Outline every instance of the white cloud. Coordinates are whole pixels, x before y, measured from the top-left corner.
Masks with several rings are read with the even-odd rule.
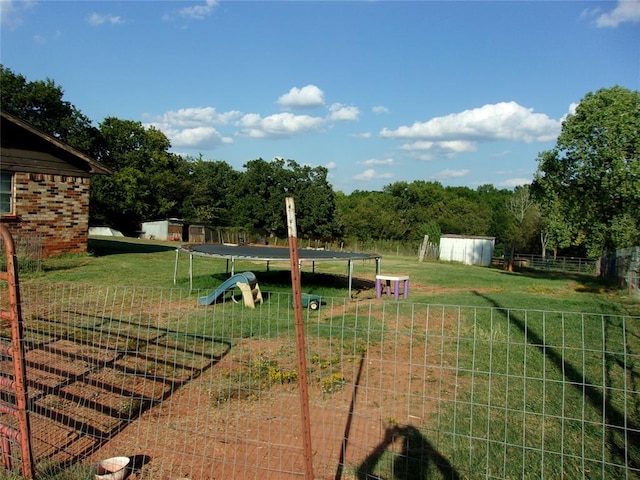
[[[358,162],[357,163],[361,165],[372,166],[392,166],[394,162],[394,160],[390,158],[388,159],[369,159],[364,161]]]
[[[214,148],[219,145],[233,143],[233,139],[223,136],[213,127],[203,127],[186,128],[181,130],[162,130],[171,141],[172,147],[193,148]]]
[[[36,34],[32,35],[33,42],[39,45],[43,45],[48,43],[48,42],[52,40],[54,41],[62,37],[63,35],[61,31],[60,30],[56,30],[51,36],[47,37],[42,35]],[[2,0],[0,0],[1,4]]]
[[[384,114],[389,113],[389,109],[387,107],[383,106],[375,106],[372,108],[372,112],[376,114]]]
[[[197,5],[183,8],[178,11],[179,15],[183,17],[193,19],[200,20],[210,16],[218,5],[218,0],[206,0],[204,5]]]
[[[236,110],[220,113],[213,107],[198,107],[196,108],[186,108],[173,111],[169,111],[154,119],[154,124],[172,128],[180,127],[183,128],[194,127],[206,125],[225,125],[241,116],[241,112]]]
[[[144,115],[152,120],[146,125],[152,126],[163,132],[170,140],[173,147],[194,148],[214,148],[219,145],[233,143],[233,139],[220,133],[213,125],[225,125],[242,115],[240,111],[233,111],[218,113],[214,107],[203,107],[201,108],[187,108],[166,112],[158,116]]]
[[[533,113],[533,109],[523,107],[515,102],[504,102],[495,104],[490,104],[477,108],[432,119],[426,122],[417,122],[410,126],[401,126],[394,130],[385,128],[380,132],[381,136],[387,138],[416,139],[436,141],[453,140],[484,141],[496,141],[505,140],[525,142],[545,142],[555,140],[560,132],[560,122],[552,119],[544,114]]]
[[[356,180],[368,181],[378,179],[386,179],[393,178],[393,174],[391,173],[378,174],[374,169],[368,169],[363,172],[352,177]]]
[[[467,175],[471,171],[468,169],[458,169],[460,170],[445,169],[436,174],[435,178],[440,180],[444,180],[452,178],[459,178]]]
[[[324,166],[329,170],[333,170],[337,168],[337,163],[333,161],[329,162]]]
[[[595,22],[598,27],[616,27],[623,23],[640,23],[640,0],[619,0],[616,7],[610,12],[599,15]]]
[[[580,104],[576,103],[571,103],[569,106],[568,110],[570,114],[575,114],[577,107]]]
[[[369,132],[365,132],[361,133],[358,133],[352,134],[349,136],[356,138],[360,138],[367,139],[372,137],[372,134]]]
[[[278,102],[282,107],[294,109],[313,108],[324,106],[324,93],[321,89],[314,85],[308,85],[301,88],[294,87],[286,94],[279,97]]]
[[[498,186],[507,188],[521,186],[526,185],[530,185],[532,181],[531,178],[511,178],[498,183]]]
[[[571,103],[568,108],[568,110],[566,114],[562,116],[562,118],[560,120],[561,123],[565,121],[567,119],[568,115],[575,115],[577,108],[579,104],[577,103]]]
[[[116,16],[108,14],[100,14],[95,12],[90,14],[87,18],[88,23],[94,26],[99,26],[105,24],[109,24],[114,25],[123,24],[124,20],[120,16]]]
[[[495,171],[495,174],[505,176],[510,175],[517,176],[522,179],[522,175],[527,175],[531,177],[533,177],[534,172],[530,170],[520,169],[510,169],[506,170],[501,170]]]
[[[419,154],[419,158],[425,160],[430,160],[437,157],[443,157],[450,158],[459,153],[472,152],[477,150],[477,146],[476,142],[473,142],[461,140],[437,141],[418,141],[413,143],[401,145],[400,149],[412,152],[416,152]]]
[[[358,108],[354,106],[348,106],[338,103],[333,103],[329,108],[329,119],[336,121],[354,121],[358,119],[360,112]]]
[[[258,114],[253,113],[245,115],[235,124],[242,128],[240,134],[255,138],[286,137],[297,135],[310,131],[316,130],[323,126],[325,122],[322,118],[305,115],[294,115],[288,112],[268,116],[263,118]]]
[[[32,0],[15,1],[13,0],[0,0],[0,25],[13,30],[17,28],[23,24],[23,14],[33,7],[38,3]]]
[[[509,150],[506,150],[492,154],[492,157],[495,158],[501,158],[509,156],[512,152]]]

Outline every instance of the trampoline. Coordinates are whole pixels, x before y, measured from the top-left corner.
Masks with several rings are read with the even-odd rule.
[[[207,244],[189,244],[176,248],[176,255],[174,273],[174,285],[177,280],[178,261],[181,253],[189,254],[189,272],[190,290],[192,289],[193,271],[193,257],[197,256],[213,258],[226,259],[227,263],[227,273],[231,265],[231,275],[235,274],[235,260],[267,261],[267,270],[270,262],[290,262],[290,252],[288,247],[280,247],[247,245]],[[302,268],[303,262],[311,262],[313,271],[315,272],[315,262],[338,261],[347,262],[349,297],[351,293],[354,260],[376,260],[376,273],[380,274],[380,265],[381,255],[376,254],[310,249],[298,249],[298,268]]]

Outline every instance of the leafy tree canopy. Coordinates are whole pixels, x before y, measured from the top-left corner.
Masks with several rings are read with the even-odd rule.
[[[0,104],[4,110],[17,116],[46,133],[98,159],[102,156],[100,150],[101,143],[98,130],[92,126],[91,121],[74,106],[70,102],[63,100],[64,91],[50,79],[39,81],[28,82],[24,76],[15,73],[11,70],[0,64]]]
[[[337,224],[335,220],[335,194],[327,179],[328,170],[323,167],[302,166],[293,160],[275,159],[269,162],[260,158],[246,163],[238,185],[236,201],[234,207],[235,217],[243,226],[263,230],[271,235],[287,236],[285,198],[290,196],[295,198],[298,236],[308,238],[331,238],[337,234]]]
[[[548,227],[561,242],[569,236],[573,245],[584,243],[590,256],[598,256],[603,249],[613,249],[637,245],[640,241],[640,93],[617,86],[587,94],[578,105],[574,114],[569,115],[563,123],[561,132],[554,149],[540,153],[538,160],[539,164],[532,189],[549,217]],[[570,226],[571,233],[560,228],[559,217]]]
[[[169,152],[170,142],[163,133],[153,127],[145,128],[141,123],[109,117],[99,127],[105,146],[106,156],[104,162],[115,171],[112,175],[93,177],[91,192],[91,223],[109,225],[128,234],[134,234],[144,221],[161,219],[178,215],[185,196],[185,183],[180,175],[184,159]]]
[[[241,174],[224,161],[212,161],[204,160],[201,155],[199,158],[187,158],[180,173],[185,182],[185,198],[181,208],[181,217],[191,221],[200,222],[206,225],[229,226],[236,226],[233,209],[236,199],[236,191]]]

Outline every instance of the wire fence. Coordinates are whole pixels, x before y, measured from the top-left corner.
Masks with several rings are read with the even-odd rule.
[[[43,252],[43,237],[39,235],[16,235],[14,238],[16,253],[20,257],[19,268],[21,272],[34,272],[42,270]],[[0,238],[0,269],[4,270],[6,269],[5,246],[2,238]]]
[[[314,477],[324,479],[503,478],[637,478],[640,473],[640,326],[639,317],[481,307],[419,304],[378,298],[361,302],[325,297],[319,310],[305,310],[306,340]],[[130,479],[272,479],[305,478],[292,299],[288,294],[263,292],[266,301],[252,310],[230,299],[205,307],[197,305],[197,297],[208,292],[187,293],[183,290],[31,283],[22,286],[26,355],[33,451],[39,467],[74,463],[91,464],[112,456],[129,456],[134,462]],[[2,341],[10,336],[7,325],[0,325]],[[0,367],[5,371],[12,367],[3,358]]]
[[[522,267],[543,270],[551,270],[591,274],[597,273],[598,260],[578,257],[555,256],[545,256],[530,254],[516,253],[513,260],[517,267]]]

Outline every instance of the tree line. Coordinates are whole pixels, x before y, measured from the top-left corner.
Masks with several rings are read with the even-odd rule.
[[[321,166],[311,167],[290,159],[250,159],[239,172],[224,161],[183,156],[170,152],[171,143],[162,131],[135,121],[107,117],[97,126],[64,97],[64,90],[52,80],[32,81],[0,65],[1,107],[98,160],[113,171],[112,175],[92,177],[90,195],[90,224],[110,226],[130,236],[139,231],[142,222],[173,217],[214,227],[234,227],[279,237],[286,236],[285,196],[295,197],[299,237],[324,240],[345,239],[419,241],[426,235],[436,243],[443,233],[496,237],[497,243],[532,253],[567,251],[597,256],[603,248],[618,248],[640,244],[640,93],[617,87],[587,94],[575,111],[563,123],[562,132],[554,149],[539,154],[537,172],[531,184],[503,190],[488,184],[476,188],[452,187],[429,181],[395,182],[378,191],[335,192],[328,180],[328,170]]]

